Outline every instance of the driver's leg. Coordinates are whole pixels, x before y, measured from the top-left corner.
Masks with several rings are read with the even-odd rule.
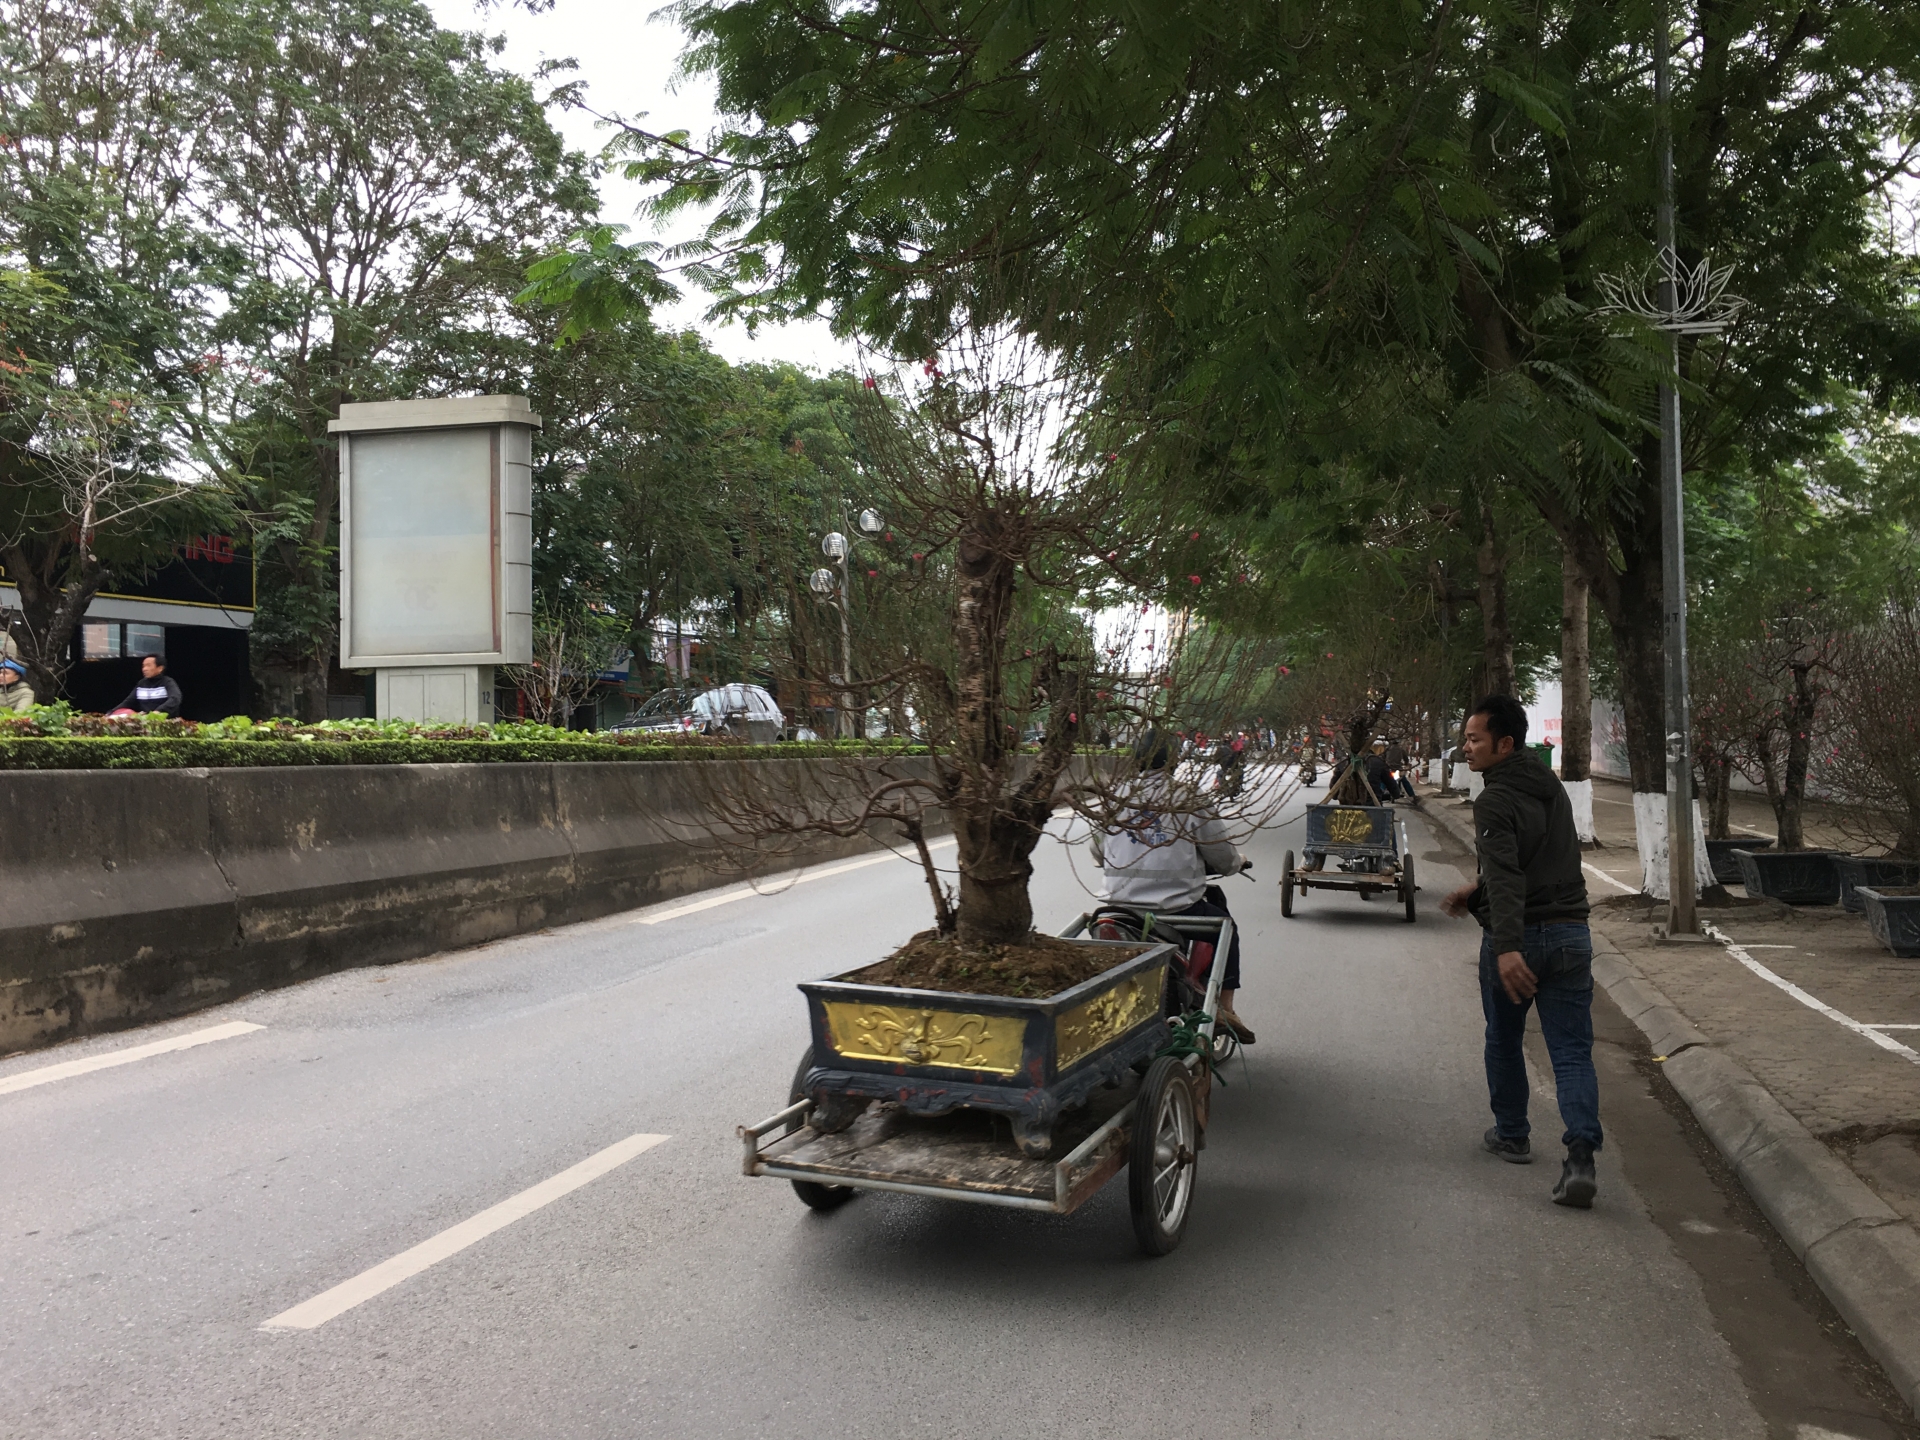
[[[1237,1015],[1234,1004],[1235,995],[1240,985],[1240,934],[1236,924],[1225,961],[1219,1000],[1219,1019],[1245,1044],[1255,1043],[1255,1034]],[[1219,887],[1209,886],[1209,896],[1179,912],[1186,915],[1206,916],[1232,919],[1223,897],[1215,899]],[[1221,961],[1216,951],[1214,963],[1219,965]]]

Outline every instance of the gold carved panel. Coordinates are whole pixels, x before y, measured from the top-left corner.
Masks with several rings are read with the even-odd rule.
[[[1329,843],[1345,845],[1363,845],[1371,843],[1374,831],[1373,819],[1359,808],[1341,808],[1329,812],[1326,818]]]
[[[822,1003],[833,1048],[846,1058],[918,1065],[936,1065],[1012,1075],[1020,1070],[1026,1021],[1022,1018],[832,1001]]]
[[[1140,972],[1058,1017],[1056,1024],[1057,1067],[1061,1071],[1160,1012],[1165,982],[1164,965]]]

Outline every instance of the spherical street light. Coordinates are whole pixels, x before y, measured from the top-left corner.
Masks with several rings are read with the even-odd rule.
[[[861,530],[868,535],[877,535],[883,532],[885,528],[884,520],[875,510],[865,509],[859,514],[858,521]]]
[[[831,595],[837,589],[837,580],[834,572],[830,568],[822,567],[811,573],[809,584],[814,593],[823,596]]]
[[[848,553],[848,543],[844,535],[837,532],[830,532],[822,538],[821,551],[827,558],[838,561],[844,559]]]

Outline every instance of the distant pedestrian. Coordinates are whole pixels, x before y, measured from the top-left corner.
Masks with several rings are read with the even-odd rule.
[[[141,678],[129,694],[112,713],[141,713],[156,712],[175,717],[179,715],[183,699],[181,688],[176,680],[165,674],[165,662],[160,656],[148,655],[142,658]]]
[[[1592,1059],[1592,946],[1581,854],[1566,790],[1550,771],[1523,748],[1528,722],[1520,703],[1508,696],[1489,696],[1476,707],[1465,727],[1463,750],[1468,766],[1485,781],[1475,807],[1479,878],[1447,895],[1442,910],[1455,917],[1470,911],[1483,927],[1479,974],[1486,1023],[1485,1061],[1495,1124],[1482,1138],[1485,1149],[1510,1163],[1531,1163],[1528,1086],[1522,1047],[1527,1010],[1536,1005],[1556,1081],[1567,1156],[1552,1198],[1559,1204],[1588,1209],[1596,1191],[1594,1153],[1602,1147],[1597,1078]]]
[[[11,635],[0,635],[0,713],[16,713],[28,711],[35,703],[34,690],[27,682],[25,669],[20,659],[17,645]]]
[[[1390,786],[1392,793],[1388,798],[1403,798],[1417,802],[1418,798],[1412,786],[1407,752],[1398,740],[1389,740],[1383,753],[1389,773]]]

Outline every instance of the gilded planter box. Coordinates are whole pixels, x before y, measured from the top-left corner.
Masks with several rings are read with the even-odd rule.
[[[1063,993],[1036,999],[955,993],[866,984],[841,978],[801,984],[810,1012],[814,1062],[801,1087],[817,1104],[815,1124],[828,1131],[842,1127],[869,1099],[894,1100],[912,1113],[933,1116],[964,1107],[1007,1115],[1023,1152],[1045,1155],[1055,1118],[1160,1049],[1166,1038],[1164,1003],[1173,946],[1158,943]],[[1139,949],[1135,943],[1087,940],[1071,942],[1121,952]]]

